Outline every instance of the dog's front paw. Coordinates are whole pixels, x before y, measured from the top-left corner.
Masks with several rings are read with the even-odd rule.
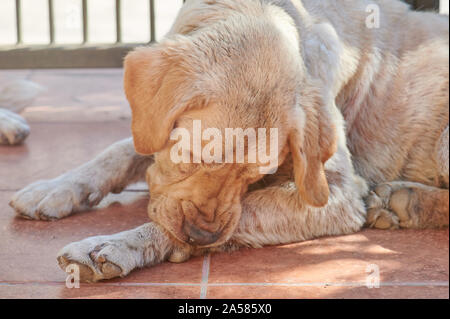
[[[80,183],[70,176],[66,176],[52,180],[40,181],[30,185],[14,195],[10,202],[10,206],[15,209],[18,216],[28,219],[45,220],[55,220],[60,219],[85,208],[94,206],[100,202],[103,197],[103,194],[87,183]]]
[[[127,244],[126,238],[114,236],[100,236],[88,238],[82,241],[70,244],[62,249],[58,254],[57,260],[62,270],[66,271],[69,265],[75,265],[79,267],[80,281],[85,282],[95,282],[125,276],[135,268],[143,266],[143,253],[140,249],[134,248],[129,244]]]
[[[22,143],[28,136],[30,132],[30,129],[24,118],[16,114],[4,109],[0,109],[0,145],[16,145]]]

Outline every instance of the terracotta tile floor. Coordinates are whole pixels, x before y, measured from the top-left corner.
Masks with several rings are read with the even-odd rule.
[[[59,249],[69,243],[89,236],[114,233],[136,227],[147,221],[145,185],[136,185],[126,192],[123,199],[113,197],[108,203],[122,200],[122,204],[103,205],[94,211],[81,213],[57,222],[35,222],[15,218],[8,202],[13,193],[33,181],[54,177],[87,161],[113,142],[129,136],[129,112],[122,90],[122,70],[50,70],[46,71],[0,71],[0,84],[15,78],[29,78],[46,87],[46,91],[23,114],[31,123],[32,134],[24,145],[17,147],[0,147],[0,298],[449,298],[449,231],[384,231],[366,230],[354,235],[321,239],[297,244],[195,258],[181,265],[167,263],[154,267],[133,272],[129,277],[98,284],[81,284],[81,289],[69,289],[65,287],[66,274],[57,267],[55,257]],[[368,289],[365,285],[368,267],[379,266],[381,288]],[[125,204],[130,196],[144,197],[133,204]]]

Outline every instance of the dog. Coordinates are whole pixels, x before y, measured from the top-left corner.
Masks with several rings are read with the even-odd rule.
[[[448,227],[449,199],[449,61],[448,18],[432,13],[412,12],[406,4],[396,0],[188,0],[181,10],[170,32],[160,43],[134,50],[125,59],[124,88],[132,110],[132,138],[116,143],[90,162],[55,179],[35,183],[15,194],[10,203],[19,216],[31,219],[55,220],[96,205],[110,192],[118,193],[131,183],[146,179],[150,192],[148,211],[150,222],[138,228],[118,234],[92,237],[68,245],[59,252],[57,259],[63,271],[70,264],[79,265],[81,280],[91,282],[125,276],[135,269],[168,261],[178,263],[204,253],[300,242],[324,236],[352,234],[366,226],[380,229]],[[171,157],[176,141],[171,138],[175,128],[192,133],[195,119],[205,127],[222,131],[227,128],[277,128],[278,167],[275,174],[261,174],[262,162],[249,163],[175,163]],[[379,25],[367,23],[378,13]]]
[[[35,98],[43,89],[42,87],[30,81],[24,80],[18,80],[9,83],[0,90],[0,145],[17,145],[23,143],[30,133],[30,129],[25,119],[18,114],[31,104]]]

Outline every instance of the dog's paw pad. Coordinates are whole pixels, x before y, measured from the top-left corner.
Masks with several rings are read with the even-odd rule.
[[[384,209],[373,208],[368,210],[367,217],[366,226],[371,228],[384,229],[382,230],[395,229],[399,229],[399,218],[393,213],[389,211]]]
[[[68,256],[60,256],[57,258],[60,268],[65,272],[75,276],[75,280],[78,279],[82,282],[87,282],[92,283],[97,281],[96,278],[95,273],[89,266],[70,260]],[[76,278],[78,276],[80,278]],[[76,271],[73,270],[76,269]]]
[[[122,272],[121,268],[112,263],[108,262],[107,263],[105,258],[105,262],[102,263],[101,267],[101,271],[103,275],[103,279],[112,279],[121,276]]]
[[[130,266],[135,256],[130,253],[130,248],[119,241],[116,242],[105,240],[100,237],[86,239],[86,240],[68,245],[60,252],[57,258],[59,265],[62,270],[66,271],[68,265],[75,265],[79,267],[80,281],[85,282],[96,282],[102,280],[107,280],[125,275],[135,267],[125,271],[126,265]],[[118,264],[124,264],[123,266]]]

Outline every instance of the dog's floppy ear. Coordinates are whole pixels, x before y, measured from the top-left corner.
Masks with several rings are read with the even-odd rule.
[[[160,44],[153,47],[139,48],[128,54],[124,63],[125,72],[124,81],[125,91],[132,110],[132,130],[135,148],[137,152],[143,155],[150,155],[162,150],[167,142],[177,119],[188,108],[189,100],[186,94],[190,92],[186,85],[189,71],[182,67],[183,61],[183,54],[178,53],[175,42],[167,44]]]
[[[301,95],[300,105],[304,115],[304,119],[294,124],[294,126],[289,137],[290,147],[293,161],[295,180],[300,197],[308,204],[315,207],[322,207],[327,204],[329,195],[329,188],[324,167],[325,162],[333,156],[337,149],[337,135],[328,106],[324,102],[323,97],[318,89],[310,87]]]

